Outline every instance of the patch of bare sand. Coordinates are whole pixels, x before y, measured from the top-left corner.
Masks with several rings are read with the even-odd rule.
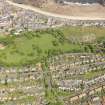
[[[72,16],[76,16],[91,17],[96,17],[105,18],[105,7],[99,4],[87,5],[75,5],[77,4],[71,5],[62,5],[56,4],[52,2],[49,3],[42,6],[42,9],[46,11],[59,14],[64,15]]]
[[[4,46],[4,45],[0,43],[0,50],[4,50],[6,46]]]

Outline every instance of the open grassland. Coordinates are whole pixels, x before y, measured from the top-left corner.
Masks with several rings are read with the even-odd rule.
[[[39,31],[30,32],[28,31],[25,32],[20,34],[21,35],[16,36],[13,34],[9,36],[0,36],[0,43],[4,45],[5,47],[5,49],[1,49],[0,52],[0,63],[1,65],[12,66],[21,66],[29,64],[34,64],[41,61],[43,58],[44,57],[51,57],[51,56],[63,53],[78,52],[84,52],[84,46],[77,43],[78,42],[95,42],[95,41],[103,39],[105,36],[105,28],[89,27],[64,27],[56,29],[51,29]]]
[[[95,36],[96,38],[97,36],[97,39],[101,37],[104,37],[105,35],[105,28],[103,27],[93,27],[95,26],[91,27],[78,27],[80,26],[75,27],[71,27],[65,26],[67,27],[63,27],[59,29],[64,33],[65,36],[72,36],[73,34],[74,38],[76,35],[77,37],[82,36],[90,35],[90,37],[93,33]]]
[[[2,64],[13,65],[18,65],[23,64],[21,65],[27,64],[31,62],[32,63],[36,63],[34,62],[39,61],[44,57],[46,57],[54,54],[54,55],[58,53],[59,52],[69,52],[74,50],[76,50],[74,49],[81,50],[80,46],[78,45],[69,44],[69,42],[68,42],[61,37],[61,39],[58,38],[58,39],[54,36],[46,32],[25,32],[27,33],[23,33],[25,34],[17,37],[12,37],[11,35],[11,41],[10,41],[11,43],[8,42],[8,43],[5,49],[0,51],[0,58],[1,64],[4,63]]]

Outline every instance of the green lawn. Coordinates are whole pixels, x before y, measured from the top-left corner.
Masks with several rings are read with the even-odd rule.
[[[75,45],[71,44],[67,41],[64,38],[63,42],[60,42],[60,38],[57,38],[52,35],[52,34],[45,32],[40,33],[36,32],[28,32],[26,33],[24,34],[26,35],[17,36],[13,36],[2,38],[0,39],[2,44],[3,43],[7,45],[6,46],[4,50],[0,50],[0,64],[10,66],[19,66],[32,63],[34,64],[35,63],[38,61],[39,61],[44,57],[42,56],[47,57],[49,53],[51,55],[53,55],[57,54],[59,52],[72,52],[76,50],[76,51],[80,51],[84,50],[78,45]],[[6,43],[5,40],[7,40],[7,41]],[[8,41],[7,39],[8,39],[10,40]],[[39,36],[36,35],[38,34]]]
[[[81,40],[81,38],[85,36],[89,36],[90,40],[91,38],[90,36],[92,35],[92,37],[94,36],[95,38],[99,40],[99,39],[103,39],[104,36],[105,38],[105,28],[89,27],[60,27],[62,28],[54,29],[56,30],[51,29],[39,31],[31,32],[27,32],[23,33],[18,36],[13,35],[9,36],[5,36],[1,35],[0,38],[0,43],[4,44],[6,46],[4,50],[0,50],[0,64],[4,66],[21,66],[29,64],[34,64],[38,62],[40,62],[43,57],[47,57],[53,55],[55,55],[61,53],[79,52],[84,52],[84,48],[83,44],[81,47],[78,43],[71,43],[70,38],[72,41],[71,37],[75,37],[77,39]],[[88,51],[90,51],[89,49]],[[93,43],[93,40],[92,41]]]

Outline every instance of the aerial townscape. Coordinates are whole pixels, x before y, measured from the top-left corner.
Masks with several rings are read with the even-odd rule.
[[[0,105],[105,105],[105,0],[0,0]]]

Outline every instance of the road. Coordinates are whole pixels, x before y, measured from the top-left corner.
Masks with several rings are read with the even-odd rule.
[[[69,19],[74,20],[105,20],[105,18],[97,17],[81,17],[75,16],[77,17],[73,16],[70,16],[62,15],[54,13],[49,13],[51,12],[44,11],[38,8],[30,6],[24,4],[20,4],[12,2],[12,1],[7,0],[5,1],[11,5],[21,8],[31,10],[35,12],[43,15],[52,17],[57,18],[63,19],[67,19],[71,20]]]

